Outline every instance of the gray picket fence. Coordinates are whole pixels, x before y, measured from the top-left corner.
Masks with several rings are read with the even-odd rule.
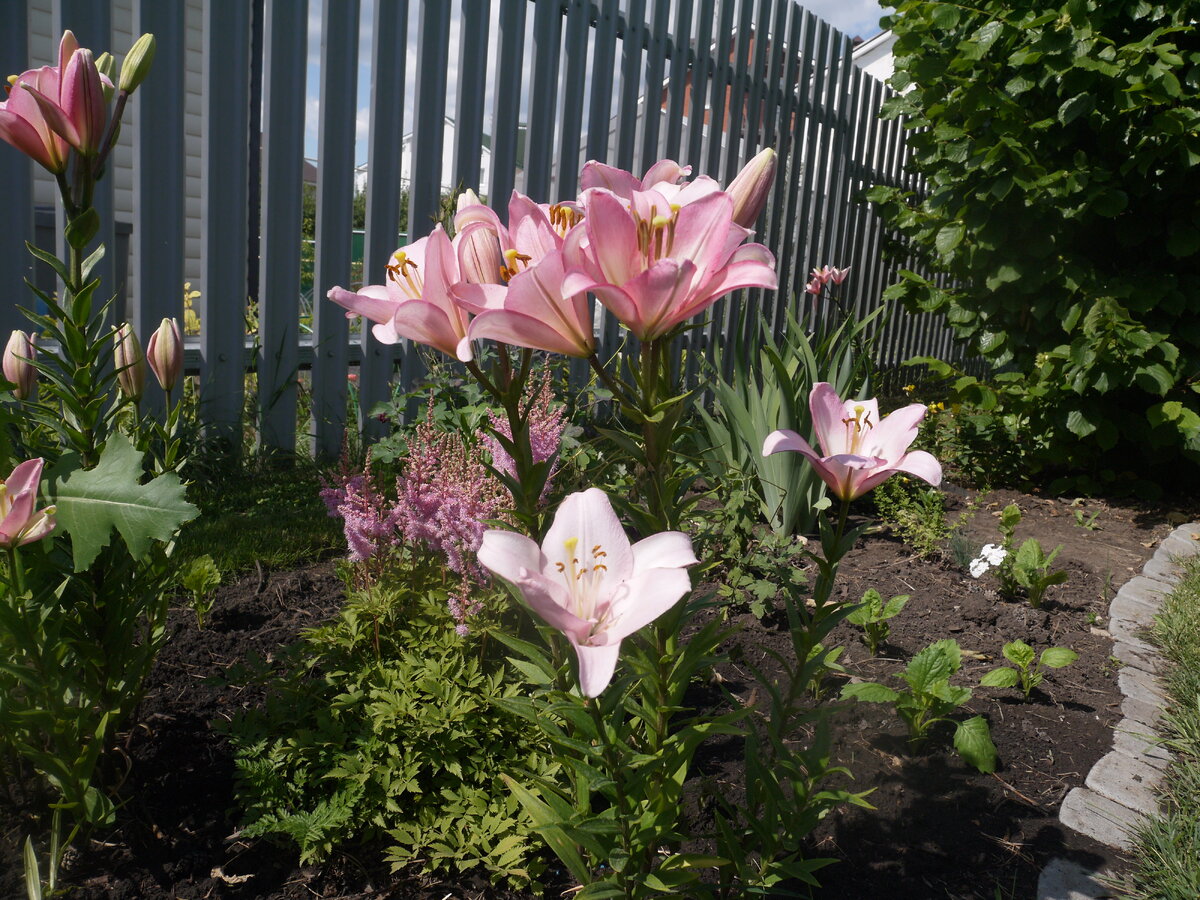
[[[763,146],[779,151],[779,173],[757,233],[779,260],[779,291],[744,291],[714,306],[705,327],[688,333],[689,377],[708,350],[721,342],[753,340],[753,333],[736,333],[740,308],[757,305],[777,329],[810,299],[803,291],[807,271],[825,263],[853,268],[844,300],[860,315],[874,308],[902,262],[883,259],[886,231],[861,195],[872,184],[920,185],[907,167],[904,123],[877,118],[888,89],[852,64],[850,39],[790,0],[412,0],[376,0],[372,3],[365,278],[379,283],[397,240],[402,191],[399,151],[409,131],[412,154],[407,214],[416,237],[436,218],[445,184],[477,188],[486,176],[488,202],[504,216],[514,187],[541,201],[575,196],[580,162],[592,158],[641,172],[659,158],[675,158],[725,183]],[[411,384],[424,373],[417,347],[381,345],[322,298],[331,285],[350,283],[356,102],[361,28],[359,0],[324,0],[321,10],[316,241],[312,334],[300,333],[301,217],[309,10],[307,0],[53,0],[53,29],[72,28],[84,46],[113,47],[114,7],[131,4],[131,33],[153,32],[159,44],[153,71],[133,103],[132,221],[100,236],[109,247],[127,243],[134,294],[117,281],[127,269],[123,255],[111,252],[99,274],[119,295],[118,308],[145,338],[163,316],[181,316],[186,217],[199,215],[201,334],[189,347],[188,368],[200,376],[201,416],[214,434],[240,438],[246,371],[256,370],[261,443],[268,448],[294,449],[297,441],[298,372],[311,367],[314,449],[336,455],[346,427],[348,372],[356,366],[362,411],[388,395],[394,377]],[[0,245],[0,297],[22,298],[21,278],[33,275],[20,239],[36,235],[30,166],[3,145],[0,200],[11,222]],[[878,343],[884,366],[918,354],[952,357],[958,352],[940,316],[892,315]],[[0,65],[17,72],[26,64],[32,0],[0,0]],[[189,88],[202,94],[199,198],[194,205],[185,198],[184,94]],[[198,19],[202,52],[201,84],[186,87],[185,51]],[[622,341],[617,322],[600,308],[601,354],[613,353]],[[256,280],[258,334],[247,336],[243,320]],[[96,199],[102,214],[113,209],[112,179],[105,179]],[[7,302],[0,304],[0,326],[19,327],[21,320]],[[453,148],[446,145],[449,102],[453,101]],[[456,74],[457,96],[448,97],[451,68]],[[362,416],[366,432],[382,427]]]

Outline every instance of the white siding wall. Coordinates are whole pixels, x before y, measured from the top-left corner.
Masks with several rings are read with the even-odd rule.
[[[186,0],[185,149],[185,279],[196,285],[200,278],[200,216],[202,48],[203,0]],[[113,155],[113,163],[106,177],[114,178],[114,210],[118,221],[131,222],[133,213],[132,139],[135,114],[134,105],[130,104],[123,118],[122,132]],[[31,66],[56,64],[59,37],[52,20],[52,0],[28,0],[29,15]],[[132,42],[133,0],[111,0],[113,37],[110,46],[92,48],[98,56],[103,49],[114,53],[120,61]],[[53,206],[57,194],[53,177],[35,165],[34,201],[38,206]],[[131,295],[136,298],[136,282]]]

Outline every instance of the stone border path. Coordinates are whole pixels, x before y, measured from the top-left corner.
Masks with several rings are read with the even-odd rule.
[[[1200,522],[1181,525],[1161,543],[1141,574],[1132,578],[1118,592],[1110,605],[1108,629],[1114,640],[1113,656],[1123,664],[1117,678],[1123,698],[1121,710],[1124,717],[1114,730],[1113,749],[1093,766],[1083,786],[1072,789],[1061,804],[1059,819],[1065,825],[1110,847],[1125,851],[1130,850],[1132,829],[1143,816],[1158,813],[1156,792],[1171,756],[1159,743],[1158,724],[1166,699],[1160,676],[1163,664],[1157,648],[1145,641],[1140,634],[1151,625],[1164,597],[1179,581],[1176,559],[1200,553]],[[1039,879],[1037,900],[1103,900],[1114,896],[1090,870],[1059,857],[1050,861]]]

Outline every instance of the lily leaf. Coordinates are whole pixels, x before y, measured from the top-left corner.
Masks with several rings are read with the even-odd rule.
[[[95,469],[75,471],[55,482],[58,526],[72,537],[75,571],[86,569],[109,542],[114,528],[120,533],[134,558],[140,559],[149,551],[152,540],[170,541],[184,522],[196,517],[199,510],[185,499],[183,486],[175,473],[165,473],[142,485],[142,456],[124,436],[114,435],[108,440]]]

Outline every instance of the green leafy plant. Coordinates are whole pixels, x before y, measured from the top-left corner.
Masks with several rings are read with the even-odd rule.
[[[909,662],[904,672],[898,676],[908,686],[903,690],[894,690],[882,684],[867,682],[846,685],[841,692],[842,697],[868,702],[893,704],[898,714],[908,727],[911,742],[917,745],[926,739],[932,726],[937,723],[954,721],[955,729],[953,745],[962,758],[983,773],[994,772],[996,764],[996,752],[986,720],[980,715],[961,721],[950,720],[950,716],[973,696],[970,688],[950,685],[950,679],[959,670],[961,663],[961,649],[955,640],[945,639],[923,648]]]
[[[1100,526],[1095,524],[1100,513],[1098,509],[1089,516],[1086,515],[1084,510],[1076,507],[1073,511],[1074,522],[1077,526],[1089,531],[1100,530]]]
[[[1154,464],[1200,457],[1200,402],[1194,378],[1200,356],[1200,331],[1194,324],[1195,286],[1200,270],[1200,210],[1178,198],[1191,195],[1200,158],[1194,138],[1200,116],[1195,29],[1200,7],[1196,1],[1037,4],[1004,0],[957,4],[902,0],[883,24],[896,33],[894,88],[900,92],[886,107],[888,116],[904,117],[913,167],[925,180],[920,194],[905,187],[876,187],[870,195],[911,253],[934,273],[926,278],[908,270],[886,294],[914,308],[942,313],[976,353],[1015,374],[1006,413],[1027,419],[1031,464],[1079,485],[1154,479]],[[1171,468],[1172,485],[1193,474]]]
[[[877,590],[869,589],[864,594],[860,603],[847,617],[847,621],[863,629],[863,638],[872,656],[877,655],[879,648],[888,638],[890,631],[888,620],[897,616],[910,599],[909,595],[894,596],[885,603]]]
[[[790,311],[780,338],[765,319],[759,319],[760,344],[756,356],[738,343],[731,349],[732,359],[726,360],[722,351],[713,351],[711,387],[716,403],[712,412],[697,410],[708,435],[709,447],[704,457],[713,481],[719,483],[736,471],[751,476],[761,515],[777,535],[812,533],[826,486],[799,454],[782,453],[763,457],[762,440],[775,429],[791,429],[812,440],[811,416],[807,403],[812,384],[827,380],[841,397],[870,393],[872,335],[886,311],[882,305],[866,317],[825,324],[810,336],[811,320],[798,320]],[[733,372],[728,380],[719,376],[727,363]]]
[[[221,574],[212,557],[206,554],[180,565],[179,584],[191,594],[192,604],[197,620],[197,627],[202,629],[206,618],[212,607],[212,593],[221,583]]]
[[[945,498],[940,490],[928,486],[916,479],[894,477],[878,486],[872,494],[881,521],[923,558],[929,558],[939,553],[950,535],[950,529],[946,521]]]
[[[1062,544],[1047,554],[1035,538],[1026,539],[1014,552],[1016,528],[1023,517],[1017,504],[1010,504],[1001,512],[1000,529],[1003,540],[1004,558],[996,569],[1002,592],[1006,597],[1015,598],[1024,595],[1033,608],[1040,608],[1047,588],[1065,582],[1068,577],[1066,570],[1051,570],[1052,563],[1062,548]]]
[[[1044,679],[1044,668],[1061,668],[1071,665],[1079,658],[1075,651],[1062,647],[1047,647],[1038,657],[1031,646],[1020,640],[1004,644],[1002,652],[1005,658],[1013,663],[1013,667],[1003,666],[986,673],[980,680],[981,686],[1005,688],[1020,686],[1026,700],[1030,699],[1033,689],[1039,686]]]
[[[554,784],[558,770],[535,728],[500,708],[530,692],[520,673],[489,652],[480,627],[464,638],[457,635],[441,573],[430,557],[398,557],[380,586],[352,593],[336,620],[312,631],[288,655],[281,676],[259,675],[270,684],[266,708],[240,714],[229,728],[236,753],[238,799],[244,811],[247,835],[273,835],[296,843],[303,863],[325,860],[335,849],[373,836],[390,839],[385,854],[393,869],[420,864],[430,871],[455,872],[482,869],[492,881],[522,888],[535,883],[543,868],[531,819],[504,787],[500,775],[521,767]]]

